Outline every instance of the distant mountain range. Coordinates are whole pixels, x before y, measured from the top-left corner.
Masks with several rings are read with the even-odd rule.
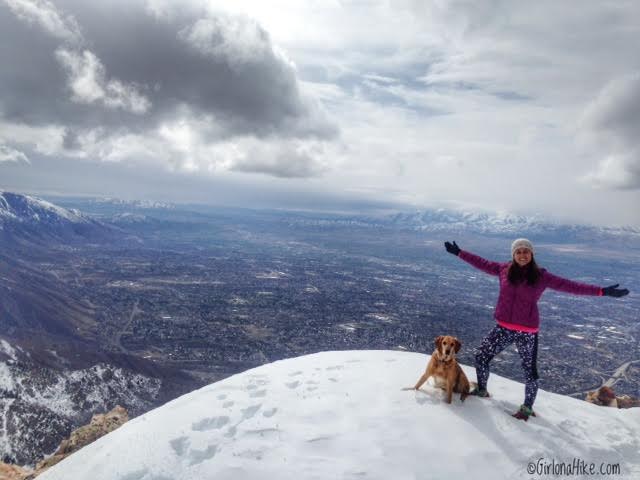
[[[538,240],[589,241],[606,238],[640,240],[640,227],[605,227],[586,224],[553,222],[540,216],[526,216],[507,213],[485,213],[444,209],[425,209],[411,212],[400,212],[384,216],[352,215],[275,211],[270,212],[292,224],[323,227],[338,226],[403,228],[427,232],[460,233],[496,236],[528,236]],[[0,191],[0,230],[9,223],[12,228],[20,227],[24,233],[36,234],[33,228],[38,227],[41,235],[100,237],[114,227],[126,228],[127,224],[153,223],[163,219],[179,220],[181,212],[202,215],[208,213],[217,213],[220,209],[198,205],[176,205],[171,203],[107,198],[60,198],[59,203],[67,208],[30,196]]]
[[[527,237],[535,241],[569,243],[584,243],[595,244],[608,242],[640,249],[640,228],[632,227],[604,227],[585,224],[573,224],[552,222],[541,217],[532,217],[510,214],[496,214],[439,209],[428,209],[414,212],[401,212],[384,216],[337,215],[290,212],[285,217],[285,221],[292,226],[324,228],[338,227],[343,228],[380,228],[405,229],[444,236],[508,237],[506,238]]]
[[[526,234],[530,236],[538,235],[543,236],[560,234],[564,236],[603,235],[640,237],[640,228],[627,227],[617,228],[596,226],[580,224],[553,223],[541,217],[531,217],[509,214],[494,214],[437,209],[408,213],[399,213],[388,217],[391,223],[401,226],[406,226],[427,231],[462,231],[478,233],[503,235]]]

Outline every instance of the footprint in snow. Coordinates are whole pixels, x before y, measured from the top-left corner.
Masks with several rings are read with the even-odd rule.
[[[145,467],[144,469],[138,470],[128,473],[121,477],[120,478],[119,480],[140,480],[146,476],[148,472],[148,471]]]
[[[229,417],[223,416],[219,417],[205,418],[199,421],[192,424],[192,431],[206,431],[210,430],[219,429],[226,425],[229,421]]]
[[[419,389],[421,390],[415,391],[415,399],[418,404],[423,405],[426,403],[436,404],[441,400],[435,398],[434,394],[435,396],[441,392],[431,392],[423,389]]]
[[[264,375],[253,375],[249,377],[251,378],[249,379],[253,382],[252,383],[258,386],[263,386],[268,384],[269,382],[268,377]]]
[[[263,416],[269,418],[273,416],[277,411],[279,409],[275,408],[272,408],[272,409],[264,411],[263,414]]]
[[[233,455],[238,457],[257,460],[261,460],[264,452],[261,450],[248,450],[238,453],[234,453]]]
[[[190,450],[188,456],[190,465],[195,465],[203,462],[212,458],[216,455],[218,449],[217,445],[211,445],[203,450]]]
[[[232,401],[228,401],[223,404],[223,408],[229,408],[233,406],[234,404],[234,402]]]
[[[326,368],[326,370],[331,371],[336,370],[340,370],[344,368],[343,366],[339,365],[337,366],[331,366]]]
[[[288,388],[293,389],[297,388],[300,384],[299,380],[294,382],[286,383],[285,384]]]
[[[249,394],[249,397],[254,398],[256,398],[265,397],[267,393],[267,390],[259,390],[261,391],[256,391]]]
[[[227,397],[227,395],[225,394],[220,394],[222,395],[218,395],[217,399],[222,400],[226,399]]]
[[[262,405],[258,404],[258,405],[251,406],[245,409],[242,409],[242,415],[244,420],[251,418],[259,411],[262,406]]]
[[[287,376],[294,377],[292,376],[297,376],[303,374],[303,372],[301,371],[297,371],[292,373],[291,373]]]
[[[170,440],[169,444],[175,453],[179,456],[183,456],[186,452],[190,441],[188,437],[184,436]]]

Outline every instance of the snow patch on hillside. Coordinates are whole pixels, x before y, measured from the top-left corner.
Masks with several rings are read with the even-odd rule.
[[[288,478],[314,479],[355,478],[382,479],[457,478],[473,474],[473,478],[531,478],[530,469],[542,469],[551,464],[579,462],[599,468],[618,468],[622,478],[637,478],[640,473],[640,417],[637,410],[605,409],[582,401],[540,390],[535,407],[539,415],[526,423],[509,416],[522,402],[524,385],[493,374],[489,383],[492,399],[469,398],[462,404],[457,395],[452,404],[445,404],[442,391],[427,385],[424,391],[402,391],[402,387],[412,386],[425,368],[429,355],[392,351],[347,351],[320,353],[264,365],[197,390],[133,420],[70,457],[41,476],[42,480],[89,478],[93,480],[241,479]],[[462,366],[472,380],[474,369]]]
[[[4,218],[8,220],[27,222],[32,222],[53,221],[57,222],[66,221],[72,223],[86,223],[90,220],[75,209],[67,209],[63,208],[41,199],[27,195],[16,194],[8,192],[0,191],[0,219]]]

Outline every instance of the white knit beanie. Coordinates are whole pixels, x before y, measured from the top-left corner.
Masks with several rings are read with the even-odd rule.
[[[530,250],[532,254],[534,253],[534,249],[532,243],[527,239],[523,238],[519,238],[519,239],[514,240],[511,246],[511,251],[512,257],[517,249],[520,248],[526,248]]]

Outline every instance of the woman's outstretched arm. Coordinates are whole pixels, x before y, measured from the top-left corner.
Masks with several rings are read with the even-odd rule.
[[[604,288],[597,286],[578,282],[554,275],[545,270],[542,278],[546,286],[555,290],[573,294],[582,295],[607,296],[620,297],[628,294],[630,292],[626,289],[618,289],[619,284],[612,285]]]
[[[459,248],[455,241],[452,243],[447,241],[445,243],[445,247],[448,252],[457,256],[471,265],[481,270],[486,273],[497,276],[499,275],[502,264],[484,259],[484,258],[463,250]]]

